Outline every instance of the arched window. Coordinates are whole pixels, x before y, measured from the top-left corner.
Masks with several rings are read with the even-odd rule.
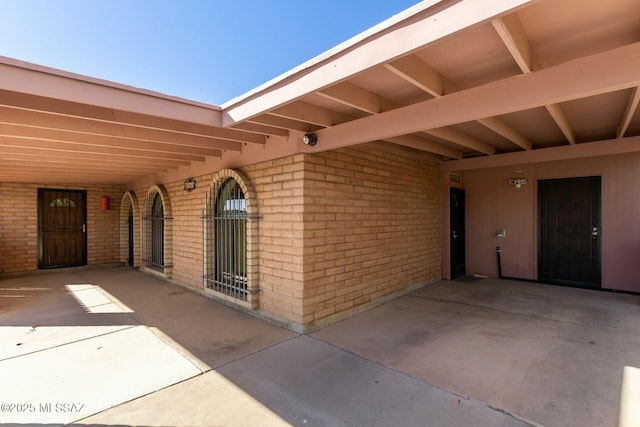
[[[170,206],[168,203],[168,195],[162,186],[153,186],[147,195],[144,212],[143,221],[143,259],[144,267],[163,273],[165,277],[170,277],[171,266],[171,245],[170,247],[171,227]]]
[[[75,202],[67,198],[57,198],[50,202],[49,206],[52,207],[60,207],[71,208],[75,208],[76,206]]]
[[[246,202],[244,194],[237,182],[232,178],[228,178],[220,188],[216,197],[214,207],[214,217],[211,240],[215,242],[214,247],[214,258],[210,264],[210,285],[213,289],[243,300],[247,300],[247,265],[246,248],[247,238],[246,227],[247,217]]]
[[[247,182],[239,173],[229,170],[219,172],[207,194],[205,211],[203,217],[205,263],[204,270],[205,287],[220,297],[253,308],[257,308],[257,251],[253,249],[257,240],[257,225],[255,221],[258,217],[255,213],[255,202],[247,196]],[[251,189],[250,196],[256,197]]]
[[[151,216],[151,266],[157,268],[164,268],[164,206],[160,194],[156,193],[152,203]]]

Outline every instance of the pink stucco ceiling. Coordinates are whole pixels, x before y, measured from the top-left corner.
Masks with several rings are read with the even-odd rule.
[[[426,1],[240,98],[217,108],[0,58],[0,181],[133,183],[145,179],[160,180],[236,166],[298,152],[312,152],[378,140],[440,155],[448,169],[475,168],[487,164],[504,164],[530,156],[532,160],[543,159],[545,150],[574,145],[572,156],[606,154],[609,140],[624,139],[615,149],[637,150],[640,121],[638,109],[640,78],[640,3],[636,0],[599,1],[565,0]],[[300,144],[302,134],[309,131],[318,133],[318,146],[311,148]]]

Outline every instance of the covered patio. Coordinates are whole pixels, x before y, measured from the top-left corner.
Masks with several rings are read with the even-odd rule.
[[[0,422],[36,425],[246,426],[251,425],[359,425],[536,426],[612,426],[618,423],[619,412],[635,408],[623,404],[637,389],[637,369],[640,365],[638,324],[638,296],[485,278],[474,283],[447,281],[434,283],[403,297],[307,335],[299,335],[128,267],[75,269],[53,273],[19,276],[0,279],[0,374],[3,379],[0,402],[34,405],[34,412],[11,410],[0,412]],[[55,412],[55,403],[77,404],[64,412]],[[53,403],[52,412],[45,412],[47,403]]]
[[[3,57],[0,62],[0,377],[10,379],[0,402],[35,405],[5,408],[0,422],[95,425],[331,425],[337,423],[361,425],[614,425],[637,389],[640,252],[640,71],[640,1],[562,0],[425,0],[279,77],[218,107]],[[486,278],[473,283],[451,280],[468,275]],[[56,402],[72,404],[53,415]],[[535,281],[592,289],[545,286]]]
[[[430,283],[468,273],[498,277],[495,247],[500,246],[504,276],[588,287],[637,292],[640,202],[634,184],[640,180],[640,75],[640,6],[637,1],[511,0],[489,2],[426,0],[222,106],[209,105],[7,58],[0,60],[0,274],[73,266],[127,263],[300,331],[309,331]],[[237,205],[233,219],[215,213]],[[228,226],[239,229],[225,235],[214,230]]]

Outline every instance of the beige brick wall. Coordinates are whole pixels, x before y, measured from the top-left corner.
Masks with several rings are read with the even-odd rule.
[[[258,214],[262,217],[258,222],[258,258],[259,312],[287,324],[301,324],[303,319],[302,289],[303,273],[302,245],[303,239],[303,185],[304,155],[299,155],[261,163],[240,169],[251,182],[257,194]],[[195,177],[196,189],[188,193],[183,188],[183,181],[164,183],[172,208],[172,251],[173,265],[170,280],[203,291],[203,230],[201,217],[205,206],[205,197],[212,183],[214,174]],[[140,206],[140,215],[144,215],[144,205],[149,188],[135,189]]]
[[[165,256],[165,262],[170,258],[172,266],[167,277],[175,282],[203,290],[203,245],[202,216],[205,205],[205,197],[211,183],[212,175],[207,175],[194,178],[196,182],[196,188],[190,192],[184,191],[184,181],[173,182],[162,185],[167,192],[171,208],[171,219],[167,220],[171,227],[171,234],[165,234],[165,250],[171,250],[171,257]],[[140,241],[144,240],[142,226],[142,218],[145,214],[145,206],[150,188],[138,188],[134,193],[138,200],[139,206],[138,213],[139,225],[135,232],[135,240]],[[143,254],[140,254],[140,265],[144,264],[142,260]]]
[[[37,270],[38,239],[37,228],[37,188],[48,188],[86,190],[87,194],[87,264],[92,265],[119,262],[119,207],[124,188],[119,186],[46,185],[15,183],[0,183],[0,273],[11,273],[32,271]],[[104,196],[110,197],[110,210],[100,211],[100,198]]]
[[[29,186],[24,184],[0,183],[0,273],[8,273],[37,270],[37,186]]]
[[[258,259],[259,313],[290,325],[311,327],[395,293],[401,293],[414,286],[440,277],[440,161],[427,155],[390,151],[368,146],[314,154],[301,154],[245,167],[240,170],[254,186],[259,215],[257,239]],[[203,290],[203,243],[202,214],[214,174],[196,177],[196,190],[186,193],[182,181],[163,184],[172,210],[167,244],[171,261],[170,280]],[[37,184],[0,184],[0,273],[37,270]],[[119,240],[126,237],[126,209],[119,210],[125,188],[117,186],[54,186],[58,188],[87,190],[88,265],[121,261],[126,248]],[[142,239],[141,220],[149,187],[135,190],[138,203],[135,236],[138,248]],[[111,197],[110,210],[105,212],[99,209],[101,196]]]
[[[205,196],[211,183],[211,175],[196,178],[196,189],[190,192],[185,192],[183,181],[170,183],[165,185],[171,200],[173,218],[171,222],[173,233],[173,266],[171,279],[180,283],[188,284],[197,288],[203,288],[202,270],[203,258],[203,247],[202,216],[205,205]]]
[[[255,190],[259,215],[257,239],[258,257],[259,313],[295,327],[311,327],[368,304],[440,277],[440,162],[433,157],[412,152],[392,151],[373,146],[365,146],[315,154],[301,154],[248,166],[241,169]],[[202,214],[214,174],[196,177],[196,190],[186,193],[182,181],[163,184],[170,206],[170,223],[167,247],[172,265],[168,277],[175,282],[203,290],[203,241]],[[37,270],[37,184],[0,184],[0,273]],[[119,209],[126,188],[116,186],[55,186],[54,188],[87,190],[88,265],[122,261],[128,244],[122,244],[120,238],[126,238],[126,209]],[[135,235],[139,263],[145,201],[150,188],[135,189],[137,217]],[[110,211],[99,209],[101,196],[111,197]]]
[[[260,308],[267,314],[284,321],[300,325],[303,321],[303,220],[304,200],[303,196],[304,176],[304,155],[296,155],[243,168],[243,172],[252,180],[257,194],[260,215],[258,244],[259,248],[259,285],[262,291],[260,295]]]
[[[440,161],[431,156],[360,147],[339,150],[307,156],[305,166],[304,193],[305,197],[304,218],[304,324],[310,327],[348,311],[396,293],[402,293],[410,287],[440,279]]]
[[[258,212],[258,257],[259,313],[299,329],[313,326],[368,304],[440,277],[440,163],[436,158],[411,152],[383,150],[368,146],[310,155],[301,154],[244,167],[239,170],[251,183],[256,193]],[[196,177],[196,189],[190,193],[183,190],[183,181],[164,184],[172,207],[171,234],[172,260],[171,280],[203,291],[203,241],[202,214],[214,174]],[[149,188],[136,189],[141,215]]]
[[[114,186],[105,185],[101,186],[79,187],[68,187],[71,189],[87,190],[87,264],[90,265],[119,262],[119,253],[118,246],[120,225],[119,220],[120,205],[124,187],[120,186]],[[105,211],[100,210],[100,198],[104,196],[109,197],[110,202],[109,210]]]

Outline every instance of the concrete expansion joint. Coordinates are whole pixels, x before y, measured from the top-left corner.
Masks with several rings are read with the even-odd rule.
[[[411,378],[417,381],[435,388],[442,391],[453,395],[462,400],[468,401],[489,409],[506,415],[517,420],[528,424],[533,427],[545,427],[544,425],[513,413],[503,408],[496,407],[485,402],[477,400],[450,389],[441,386],[424,380],[392,367],[384,364],[376,360],[365,357],[359,354],[326,341],[316,337],[308,336],[310,338],[342,351],[362,360],[364,360],[389,370],[399,375]]]
[[[193,379],[201,376],[205,374],[205,372],[200,372],[198,375],[192,376],[181,380],[172,384],[153,390],[149,392],[132,398],[97,412],[93,413],[87,417],[85,417],[78,419],[64,425],[75,425],[83,422],[86,418],[94,417],[100,414],[111,411],[116,408],[124,406],[130,403],[143,398],[171,388],[183,383],[187,382]]]
[[[199,376],[214,369],[202,361],[160,329],[155,327],[151,327],[147,325],[141,325],[159,339],[170,348],[186,359],[200,371]]]
[[[185,358],[197,368],[200,372],[198,374],[161,388],[120,403],[112,407],[104,409],[104,410],[91,415],[92,417],[104,412],[110,411],[116,408],[125,406],[129,403],[140,399],[146,396],[155,394],[167,389],[169,389],[192,380],[205,374],[212,371],[218,371],[226,366],[263,352],[292,340],[297,339],[302,335],[297,335],[278,342],[254,352],[247,354],[242,357],[234,359],[215,367],[207,365],[159,329],[143,325],[137,326],[143,326],[175,351]],[[72,424],[82,422],[82,418],[71,423]]]
[[[218,366],[211,370],[219,370],[231,364],[248,358],[253,356],[264,352],[268,350],[286,343],[293,340],[298,339],[305,334],[299,334],[297,335],[275,343],[271,345],[267,346],[238,358],[230,360]]]
[[[506,415],[510,417],[528,424],[533,427],[547,427],[544,425],[536,422],[532,420],[513,413],[503,408],[496,407],[487,403],[476,400],[471,398],[466,399],[470,401],[478,404],[487,408]],[[443,390],[448,391],[447,389],[441,388]],[[454,394],[456,394],[455,392],[449,391]]]
[[[134,328],[141,325],[123,325],[123,328],[103,333],[72,341],[66,342],[56,345],[17,355],[1,359],[0,358],[0,362],[6,361],[22,357],[24,356],[36,354],[48,351],[56,348],[60,348],[81,342],[87,341],[96,338],[110,335]],[[31,327],[31,333],[37,333],[38,328],[43,327],[47,327],[47,325],[37,325]]]

